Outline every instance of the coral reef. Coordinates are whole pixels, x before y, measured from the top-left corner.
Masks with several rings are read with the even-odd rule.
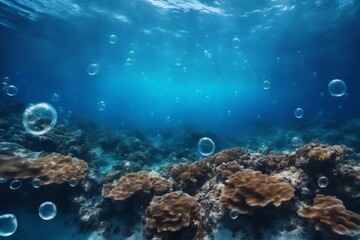
[[[305,206],[298,210],[298,215],[310,221],[315,225],[315,229],[318,230],[329,229],[335,233],[342,235],[347,235],[352,236],[360,234],[360,215],[353,212],[345,209],[343,202],[335,197],[319,194],[315,197],[313,206]]]
[[[202,239],[205,237],[205,233],[202,227],[202,212],[200,204],[197,203],[197,199],[185,193],[180,191],[168,193],[162,196],[154,197],[150,204],[146,210],[146,229],[147,235],[151,237],[156,236],[160,237],[162,239]]]
[[[106,198],[111,198],[118,201],[122,201],[128,199],[133,195],[139,192],[147,193],[152,194],[157,194],[164,193],[169,187],[169,182],[163,178],[154,175],[149,172],[145,171],[138,171],[140,172],[126,174],[126,175],[121,177],[118,182],[112,183],[104,184],[102,190],[102,196]]]
[[[227,180],[221,195],[221,201],[229,208],[237,211],[243,214],[249,214],[253,211],[252,207],[259,206],[263,207],[271,203],[277,207],[281,205],[282,202],[289,200],[294,196],[294,190],[283,178],[275,176],[270,176],[263,174],[260,172],[247,169],[236,173]]]
[[[211,231],[217,227],[232,231],[234,237],[244,239],[265,239],[259,232],[269,229],[276,234],[302,229],[304,234],[301,239],[329,239],[348,240],[359,233],[359,216],[349,210],[356,212],[360,203],[360,179],[359,154],[354,153],[345,145],[326,145],[314,140],[308,144],[295,147],[290,144],[292,135],[300,134],[303,141],[308,142],[314,136],[319,137],[322,143],[345,144],[359,150],[358,138],[348,123],[346,130],[354,137],[347,139],[340,131],[335,134],[325,127],[326,134],[303,134],[296,130],[271,129],[261,126],[266,133],[244,135],[229,139],[194,129],[168,129],[161,132],[146,134],[127,129],[109,129],[74,117],[63,119],[46,135],[34,136],[24,131],[21,121],[22,106],[15,117],[3,111],[0,121],[0,185],[3,207],[13,202],[37,207],[39,200],[50,200],[57,204],[59,211],[74,210],[77,214],[75,221],[81,232],[95,231],[105,238],[120,237],[113,235],[120,234],[140,240],[138,227],[145,229],[146,238],[158,237],[162,239],[218,239]],[[83,180],[74,188],[66,184],[55,184],[37,189],[33,188],[10,189],[5,179],[24,179],[23,186],[30,185],[31,178],[39,177],[45,185],[68,182],[73,177]],[[197,141],[206,134],[216,142],[216,149],[227,149],[200,160],[196,148]],[[317,185],[319,176],[326,176],[329,181],[326,187]],[[235,220],[229,217],[229,208],[243,213]],[[319,231],[315,231],[303,218],[312,222]],[[240,237],[240,231],[249,232]],[[310,204],[316,194],[314,206]],[[247,146],[228,149],[231,146]],[[278,226],[272,222],[281,222]]]

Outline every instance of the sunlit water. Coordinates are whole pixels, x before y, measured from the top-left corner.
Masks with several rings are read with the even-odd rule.
[[[18,93],[11,99],[27,103],[51,102],[55,93],[62,97],[52,102],[63,118],[69,112],[105,123],[135,127],[139,129],[156,129],[165,127],[191,125],[222,131],[232,131],[244,129],[248,124],[261,120],[266,122],[295,121],[323,118],[338,118],[358,116],[360,111],[353,104],[359,102],[359,74],[357,62],[360,50],[357,46],[360,40],[359,3],[351,0],[328,1],[209,1],[181,0],[173,1],[151,0],[121,1],[2,1],[0,8],[1,37],[0,41],[1,57],[0,73],[2,78],[9,77],[9,84],[17,87]],[[347,86],[346,93],[340,97],[331,96],[327,85],[334,79],[341,79]],[[296,119],[293,112],[300,107],[304,112],[302,119]]]

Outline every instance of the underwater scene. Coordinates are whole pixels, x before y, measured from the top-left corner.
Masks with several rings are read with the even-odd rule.
[[[0,0],[0,240],[289,240],[360,240],[360,1],[353,0],[50,0]]]

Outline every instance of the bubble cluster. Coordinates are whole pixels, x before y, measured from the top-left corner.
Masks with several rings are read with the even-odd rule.
[[[113,34],[109,36],[109,43],[112,44],[116,44],[118,40],[117,36]]]
[[[304,112],[302,108],[297,108],[294,113],[295,117],[300,119],[301,118],[303,117]]]
[[[51,202],[45,202],[40,205],[38,213],[40,217],[44,220],[50,220],[54,218],[57,214],[57,208],[55,204]]]
[[[292,138],[291,142],[292,146],[297,147],[299,147],[303,145],[303,142],[301,138],[295,136],[295,137]]]
[[[57,113],[54,107],[51,105],[47,103],[37,103],[39,104],[32,105],[26,108],[24,113],[23,116],[23,125],[28,133],[30,133],[34,135],[42,135],[48,132],[56,125],[57,119]]]
[[[69,180],[69,184],[72,188],[73,187],[77,186],[78,182],[78,179],[76,178],[72,178]]]
[[[12,85],[7,85],[5,89],[7,95],[10,96],[16,96],[18,92],[18,88],[16,86]]]
[[[263,83],[263,89],[266,90],[270,89],[271,83],[267,80],[266,79]]]
[[[343,96],[346,92],[347,88],[345,82],[339,79],[335,79],[331,81],[330,82],[328,85],[328,89],[330,94],[335,97],[339,97]]]
[[[232,43],[233,47],[237,49],[238,48],[239,48],[241,43],[240,39],[235,37],[234,39],[233,37]]]
[[[234,220],[238,218],[239,214],[239,212],[235,210],[231,210],[229,213],[230,218]]]
[[[212,139],[211,139],[207,137],[204,137],[200,139],[198,143],[198,149],[199,153],[203,156],[209,156],[213,154],[215,149],[215,144]]]
[[[98,103],[97,101],[97,106],[99,111],[104,111],[106,107],[106,103],[103,101],[99,101]]]
[[[9,85],[10,79],[10,78],[6,76],[2,78],[1,85],[1,89],[0,90],[2,90],[6,91],[7,86]]]
[[[12,235],[16,230],[18,225],[17,220],[17,218],[12,214],[3,214],[5,215],[0,215],[0,236],[5,237]]]
[[[13,190],[17,190],[17,189],[21,188],[22,184],[22,183],[21,181],[16,179],[16,180],[11,181],[9,185],[9,188]]]
[[[318,179],[318,185],[320,188],[324,188],[328,186],[329,182],[328,178],[324,176],[320,176]]]
[[[32,181],[32,186],[35,188],[40,188],[42,184],[42,181],[38,178],[34,178]]]
[[[99,64],[97,63],[92,63],[88,65],[87,70],[88,74],[91,76],[92,76],[96,75],[99,71]]]

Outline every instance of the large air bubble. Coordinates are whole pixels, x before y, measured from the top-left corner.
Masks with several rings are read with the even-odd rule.
[[[12,214],[3,214],[5,215],[0,215],[0,236],[5,237],[12,235],[16,230],[18,225],[17,220],[17,218]]]
[[[343,96],[346,92],[347,88],[345,82],[339,79],[333,79],[328,85],[328,89],[330,94],[335,97],[339,97]]]
[[[209,156],[213,154],[215,149],[215,144],[212,139],[211,139],[207,137],[204,137],[200,139],[198,143],[198,150],[201,155],[205,156]]]
[[[47,103],[37,103],[39,104],[32,105],[27,108],[26,109],[23,115],[23,124],[25,128],[26,131],[34,135],[42,135],[50,131],[55,125],[57,121],[57,113],[54,107],[51,105]]]

